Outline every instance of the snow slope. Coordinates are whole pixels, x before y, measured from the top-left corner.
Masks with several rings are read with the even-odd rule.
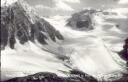
[[[56,16],[49,19],[47,19],[50,23],[56,27],[64,36],[65,34],[65,39],[62,44],[63,47],[64,45],[64,48],[71,48],[73,53],[69,54],[73,68],[77,68],[91,75],[93,75],[97,77],[99,75],[103,75],[118,71],[119,72],[124,70],[125,64],[126,62],[118,56],[117,52],[121,51],[124,43],[124,40],[128,37],[128,33],[127,28],[128,30],[127,23],[128,17],[125,13],[125,15],[120,12],[116,16],[116,14],[105,15],[101,12],[97,12],[99,13],[95,13],[93,18],[92,19],[95,24],[94,25],[94,30],[88,31],[80,31],[74,30],[67,26],[65,25],[67,24],[66,20],[71,17],[66,17]],[[119,28],[115,26],[118,24],[121,26]],[[106,10],[111,13],[111,11],[109,10],[110,11]],[[114,12],[114,9],[113,12],[116,13],[118,12]]]

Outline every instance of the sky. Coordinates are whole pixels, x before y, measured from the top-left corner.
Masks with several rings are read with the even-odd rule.
[[[128,0],[26,0],[31,6],[35,8],[38,13],[38,14],[46,16],[55,15],[60,14],[58,15],[63,15],[68,14],[66,15],[73,13],[73,12],[77,12],[83,9],[88,8],[98,8],[102,9],[107,8],[117,8],[119,7],[124,8],[128,8]]]

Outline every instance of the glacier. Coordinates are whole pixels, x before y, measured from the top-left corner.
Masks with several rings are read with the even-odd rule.
[[[126,61],[121,58],[118,54],[123,48],[124,42],[125,39],[128,38],[128,13],[127,13],[123,11],[121,12],[122,9],[109,9],[104,12],[108,12],[110,14],[106,15],[101,12],[94,13],[91,17],[94,29],[86,31],[76,30],[78,29],[72,29],[71,27],[66,25],[68,22],[67,20],[72,17],[70,16],[59,16],[59,15],[47,18],[48,17],[40,17],[42,18],[46,21],[48,21],[56,30],[60,32],[60,33],[64,38],[65,39],[61,40],[55,36],[55,41],[51,38],[53,34],[50,37],[49,33],[53,32],[57,32],[56,31],[50,30],[50,32],[46,32],[40,31],[49,39],[44,39],[47,44],[41,44],[36,38],[33,43],[31,40],[30,40],[23,44],[20,43],[20,39],[16,38],[15,47],[16,48],[12,49],[7,45],[4,50],[1,50],[1,77],[2,81],[3,81],[17,77],[22,77],[40,72],[51,72],[63,77],[67,77],[70,76],[70,70],[74,69],[78,69],[100,80],[104,77],[105,78],[113,77],[115,73],[120,76],[115,76],[115,79],[116,78],[120,77],[122,72],[125,73],[127,72]],[[30,14],[30,18],[34,18],[29,20],[34,24],[34,19],[39,20],[34,15],[29,12],[28,13]],[[119,27],[115,26],[119,23]],[[116,13],[117,14],[112,14],[111,13],[112,12]]]

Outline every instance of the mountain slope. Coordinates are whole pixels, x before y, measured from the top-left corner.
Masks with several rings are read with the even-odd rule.
[[[18,39],[21,44],[23,44],[27,42],[28,41],[30,41],[34,42],[36,40],[42,44],[47,44],[46,40],[49,39],[50,41],[50,39],[55,42],[56,40],[57,39],[62,40],[64,39],[62,35],[51,25],[44,19],[39,17],[38,15],[34,14],[33,10],[32,12],[31,10],[27,4],[21,4],[21,2],[19,1],[16,2],[11,5],[7,6],[2,6],[1,9],[1,48],[4,49],[6,45],[9,45],[12,49],[16,46],[14,46],[16,42],[16,39]]]

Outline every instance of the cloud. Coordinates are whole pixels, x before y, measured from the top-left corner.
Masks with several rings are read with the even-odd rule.
[[[51,9],[51,8],[46,6],[40,5],[36,5],[35,8],[38,9]]]
[[[128,8],[116,8],[112,10],[118,13],[123,15],[127,15],[128,14],[128,10],[127,12]]]
[[[74,11],[74,9],[73,9],[68,5],[66,3],[59,1],[61,2],[57,2],[55,5],[55,7],[50,7],[42,5],[36,5],[35,8],[41,10],[45,10],[43,9],[47,10],[45,9],[50,10],[59,11],[57,10],[64,11]]]
[[[75,3],[79,1],[80,0],[73,0],[75,1],[71,0],[53,0],[53,2],[54,6],[52,7],[47,6],[40,4],[35,6],[35,8],[39,9],[42,10],[40,9],[45,9],[57,11],[59,10],[60,11],[74,11],[74,10],[71,6],[67,4],[67,2],[71,3]]]
[[[59,10],[63,9],[61,10],[70,11],[75,11],[73,10],[75,9],[71,8],[72,7],[62,1],[60,1],[56,3],[56,5],[55,9]]]
[[[119,0],[119,2],[117,3],[122,4],[128,4],[128,0]]]
[[[52,15],[54,10],[52,9],[54,8],[42,5],[35,5],[35,7],[34,7],[36,12],[40,15],[44,16],[48,16]]]
[[[80,3],[80,0],[59,0],[61,1],[71,3]]]
[[[78,2],[79,4],[79,0],[73,0],[75,1],[71,0],[54,0],[55,4],[56,11],[57,10],[70,11],[74,11],[74,9],[69,5],[66,3],[77,3]]]
[[[64,2],[60,1],[56,3],[55,3],[54,7],[51,7],[40,4],[34,6],[36,12],[41,15],[44,16],[50,16],[60,14],[60,15],[72,13],[71,12],[75,10],[72,8],[67,4]]]

